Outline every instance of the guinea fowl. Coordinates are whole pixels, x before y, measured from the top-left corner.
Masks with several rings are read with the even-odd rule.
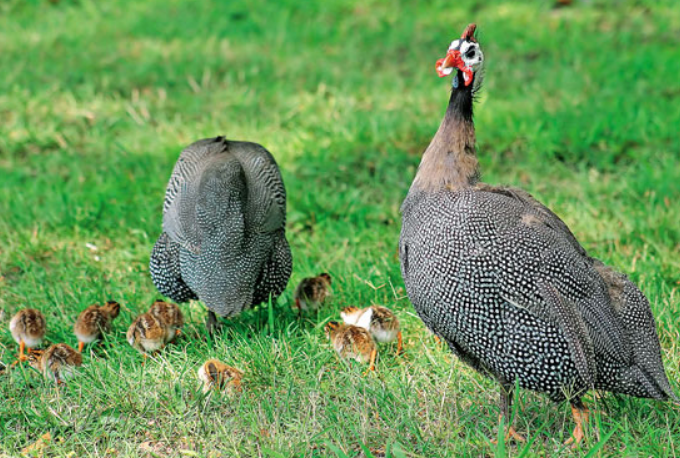
[[[156,300],[152,305],[148,313],[160,321],[162,325],[166,327],[168,332],[166,333],[165,344],[172,342],[175,338],[181,334],[181,329],[184,324],[184,317],[179,307],[175,304],[159,300]]]
[[[544,392],[554,401],[569,400],[576,425],[570,442],[581,442],[588,413],[580,397],[591,388],[661,400],[676,399],[664,371],[655,323],[648,300],[628,278],[588,255],[562,220],[526,192],[515,188],[492,186],[478,182],[479,173],[472,116],[474,95],[479,85],[483,54],[474,36],[475,24],[468,25],[460,40],[452,41],[445,58],[436,62],[439,76],[453,75],[452,91],[444,119],[422,158],[417,174],[401,209],[403,217],[400,244],[401,269],[409,298],[424,323],[448,344],[453,353],[476,370],[500,383],[500,404],[509,436],[522,439],[508,423],[513,386]]]
[[[369,367],[366,373],[375,371],[375,363],[377,355],[377,348],[373,339],[369,331],[361,327],[332,321],[324,326],[324,331],[338,355],[342,358],[347,359],[354,360],[360,363],[369,363]]]
[[[355,307],[346,307],[341,312],[341,317],[346,325],[354,325],[366,329],[377,343],[388,343],[397,340],[398,346],[396,351],[397,355],[401,354],[403,347],[403,341],[399,321],[395,314],[390,309],[382,306],[375,305],[362,309]]]
[[[209,359],[198,369],[198,376],[202,383],[203,387],[203,392],[206,393],[211,389],[224,390],[229,394],[233,394],[241,391],[241,381],[244,373],[238,369],[227,365],[216,359]]]
[[[29,355],[29,361],[31,366],[40,372],[47,378],[57,383],[58,385],[75,375],[77,368],[81,366],[83,361],[81,353],[66,344],[60,343],[51,346],[45,350],[36,350]]]
[[[269,299],[274,299],[285,289],[292,270],[292,257],[285,235],[286,209],[286,191],[277,165],[271,154],[263,147],[254,143],[231,141],[221,137],[196,141],[182,152],[174,168],[167,187],[163,210],[163,230],[151,253],[150,268],[153,281],[159,291],[178,303],[200,298],[209,310],[207,326],[211,332],[217,325],[217,315],[228,317]]]
[[[89,344],[100,338],[103,333],[108,333],[111,329],[112,321],[119,315],[120,309],[120,304],[115,301],[107,301],[106,305],[100,306],[96,304],[88,307],[80,313],[74,326],[74,333],[78,340],[78,352],[82,352],[85,344]]]
[[[27,347],[29,353],[35,348],[41,344],[46,332],[46,321],[44,316],[39,310],[28,308],[21,310],[15,314],[11,320],[9,325],[12,336],[19,345],[19,349],[18,362],[28,361],[28,357],[23,353]]]
[[[294,300],[299,312],[310,310],[317,310],[326,300],[332,294],[330,289],[332,281],[331,276],[327,273],[322,273],[317,276],[304,278],[299,284],[294,293]]]
[[[145,362],[149,353],[155,354],[165,346],[166,342],[170,341],[173,334],[166,324],[150,313],[146,313],[138,316],[132,323],[128,329],[126,336],[128,343],[134,348],[143,354]]]

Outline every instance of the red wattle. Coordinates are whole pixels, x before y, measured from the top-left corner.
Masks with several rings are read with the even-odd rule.
[[[472,82],[473,72],[471,68],[466,66],[462,58],[459,50],[449,50],[446,57],[436,61],[436,70],[439,77],[449,76],[443,71],[447,68],[453,67],[458,69],[462,72],[466,74],[467,78],[464,82],[465,86],[467,86]]]

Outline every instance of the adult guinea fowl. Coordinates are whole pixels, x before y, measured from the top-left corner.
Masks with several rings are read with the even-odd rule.
[[[284,184],[275,160],[266,149],[255,143],[231,141],[218,137],[198,141],[187,147],[181,154],[174,168],[167,187],[163,210],[163,230],[151,253],[150,268],[153,281],[159,291],[177,302],[199,299],[205,303],[209,310],[207,326],[211,332],[217,325],[216,314],[225,317],[234,315],[251,306],[276,297],[285,289],[292,270],[292,257],[285,235],[286,209],[286,194]]]
[[[581,442],[588,413],[580,398],[590,388],[661,400],[676,399],[664,372],[654,320],[648,300],[628,278],[588,255],[562,220],[523,190],[480,183],[472,114],[474,94],[479,85],[483,54],[474,36],[475,24],[468,25],[460,40],[452,41],[445,58],[436,62],[439,76],[453,75],[452,93],[444,119],[426,151],[402,208],[403,220],[400,242],[401,269],[409,298],[426,326],[448,343],[453,353],[476,370],[500,383],[500,407],[508,426],[512,391],[516,382],[520,387],[546,393],[553,401],[569,400],[576,423],[570,442]],[[510,425],[507,435],[524,440]]]

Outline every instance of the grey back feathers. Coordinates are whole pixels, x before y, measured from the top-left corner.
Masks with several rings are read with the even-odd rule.
[[[179,302],[197,298],[203,301],[210,310],[222,316],[232,316],[253,305],[277,296],[285,289],[292,270],[292,259],[285,233],[286,211],[286,192],[277,164],[269,152],[261,146],[253,143],[228,141],[221,137],[197,141],[183,151],[174,168],[167,189],[164,203],[163,231],[153,250],[150,265],[153,280],[160,292]]]

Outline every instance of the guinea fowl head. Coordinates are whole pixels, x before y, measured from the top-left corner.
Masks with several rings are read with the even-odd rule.
[[[471,84],[473,90],[478,84],[478,79],[477,75],[482,67],[484,60],[484,56],[479,44],[474,36],[476,28],[476,24],[472,23],[467,26],[460,39],[454,40],[450,45],[444,58],[440,59],[436,62],[436,71],[441,78],[453,74],[453,81],[452,83],[454,90],[468,88]]]
[[[36,368],[34,369],[40,370],[40,365],[42,357],[45,351],[46,350],[35,350],[35,349],[28,353],[28,358],[29,364],[30,366]]]
[[[475,185],[480,177],[475,146],[475,132],[473,120],[473,102],[474,96],[481,82],[481,72],[484,56],[474,34],[477,25],[469,24],[461,37],[452,42],[445,57],[437,61],[436,69],[440,77],[453,75],[452,89],[446,113],[437,132],[425,151],[417,173],[411,188],[413,192],[438,192],[443,190],[454,191]]]
[[[104,309],[109,313],[110,318],[114,319],[115,318],[119,315],[120,309],[120,305],[117,301],[109,300],[102,307]]]
[[[341,324],[338,322],[334,321],[330,321],[325,325],[324,330],[326,337],[326,338],[331,339],[337,332],[340,328]]]

